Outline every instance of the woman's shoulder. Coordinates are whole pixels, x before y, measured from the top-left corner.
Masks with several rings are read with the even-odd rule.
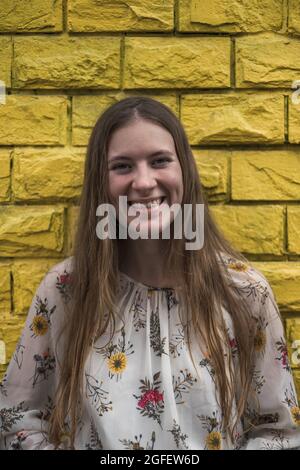
[[[46,274],[46,276],[50,276],[55,274],[57,275],[61,275],[62,273],[71,274],[73,265],[74,256],[70,256],[66,258],[57,263],[50,268]]]
[[[52,297],[59,297],[65,304],[69,301],[71,297],[72,264],[74,257],[70,256],[52,266],[47,272],[44,276],[40,285],[40,289],[44,291],[45,295]]]
[[[250,281],[268,284],[268,282],[264,275],[258,269],[253,266],[250,261],[245,258],[241,259],[228,255],[222,254],[219,257],[219,262],[231,276],[237,282],[243,282],[247,280]]]
[[[267,306],[270,302],[276,305],[274,294],[268,280],[266,278],[262,272],[255,267],[246,259],[242,260],[226,255],[222,255],[220,258],[220,262],[226,272],[226,276],[230,284],[247,303],[251,305],[251,310],[258,313]]]

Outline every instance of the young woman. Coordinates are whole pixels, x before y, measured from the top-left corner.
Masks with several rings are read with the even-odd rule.
[[[1,447],[5,449],[200,449],[271,449],[300,447],[300,415],[285,343],[282,322],[271,288],[265,278],[225,241],[211,218],[202,190],[193,155],[183,128],[176,116],[162,103],[146,97],[129,97],[118,102],[104,112],[95,125],[88,146],[78,224],[73,255],[53,267],[45,276],[35,294],[22,335],[1,386]],[[117,216],[117,238],[98,238],[96,228],[99,218],[96,214],[99,204],[111,204],[119,214],[120,196],[127,196],[128,222],[133,221],[130,209],[138,208],[148,219],[142,222],[146,230],[155,225],[160,234],[167,222],[173,229],[176,221],[172,215],[168,219],[157,217],[159,206],[191,204],[194,227],[196,205],[204,204],[204,246],[196,250],[186,250],[186,237],[155,238],[121,239],[121,222]]]

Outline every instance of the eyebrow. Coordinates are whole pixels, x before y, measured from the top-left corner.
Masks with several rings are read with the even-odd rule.
[[[165,155],[173,155],[172,151],[160,149],[162,150],[160,150],[156,151],[148,155],[148,157],[153,157],[164,154]],[[125,155],[116,155],[109,159],[109,162],[112,162],[118,160],[126,160],[130,159],[130,157]]]

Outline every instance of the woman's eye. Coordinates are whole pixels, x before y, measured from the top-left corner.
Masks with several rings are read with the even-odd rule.
[[[114,166],[113,165],[112,170],[122,170],[120,171],[127,170],[129,167],[130,169],[130,166],[126,164],[119,164]]]
[[[119,171],[124,172],[129,171],[131,168],[132,167],[128,164],[122,163],[124,164],[120,163],[111,167],[111,170]],[[152,161],[152,165],[158,166],[162,166],[171,161],[171,159],[167,157],[160,157],[162,158],[158,158]]]
[[[164,157],[154,160],[153,164],[154,163],[158,163],[160,166],[160,164],[164,164],[171,161],[169,158]]]

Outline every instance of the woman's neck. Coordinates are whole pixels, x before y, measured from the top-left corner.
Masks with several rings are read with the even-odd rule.
[[[169,240],[141,240],[143,239],[133,240],[118,240],[119,252],[119,269],[132,278],[142,283],[156,287],[172,287],[176,282],[176,278],[166,272],[167,251]]]

